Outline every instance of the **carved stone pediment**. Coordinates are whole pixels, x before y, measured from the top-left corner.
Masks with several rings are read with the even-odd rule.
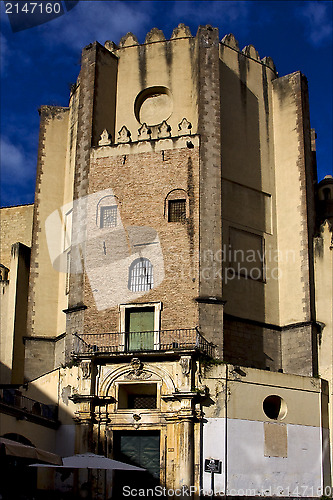
[[[158,138],[167,138],[171,136],[171,129],[170,124],[169,126],[165,120],[164,120],[160,126],[158,126]]]
[[[132,358],[131,363],[131,365],[136,372],[138,372],[142,371],[143,365],[139,358]]]
[[[179,135],[189,135],[191,134],[192,124],[184,117],[180,123],[178,125]]]
[[[111,135],[108,133],[107,129],[104,129],[100,137],[99,143],[98,141],[99,146],[111,145],[112,141]]]
[[[143,363],[137,358],[133,358],[131,361],[131,365],[133,369],[125,375],[126,378],[132,380],[146,380],[151,378],[152,377],[152,373],[148,372],[143,369]]]
[[[119,130],[118,135],[118,143],[129,143],[131,140],[131,134],[130,132],[125,125]]]
[[[139,137],[137,138],[140,140],[150,140],[151,138],[152,131],[151,130],[147,125],[146,123],[142,123],[144,124],[138,130]]]

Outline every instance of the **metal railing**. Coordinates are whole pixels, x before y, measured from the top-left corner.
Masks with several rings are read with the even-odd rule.
[[[52,405],[41,403],[26,396],[22,395],[20,391],[16,389],[0,389],[0,403],[4,404],[7,406],[14,408],[19,411],[50,420],[57,423],[58,413],[58,409],[57,405]]]
[[[170,351],[197,350],[204,353],[209,356],[214,357],[214,350],[215,346],[204,338],[197,328],[181,329],[152,331],[132,332],[118,332],[95,334],[74,334],[75,338],[74,345],[74,354],[113,353],[150,352],[154,352],[159,351],[163,352]]]

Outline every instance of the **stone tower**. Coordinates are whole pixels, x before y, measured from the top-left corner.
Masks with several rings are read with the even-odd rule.
[[[330,254],[331,226],[327,223],[324,238],[320,242],[315,197],[316,176],[315,147],[310,126],[306,77],[299,72],[279,77],[271,57],[262,58],[251,44],[241,50],[232,33],[220,40],[217,28],[200,26],[195,37],[181,23],[168,41],[159,29],[151,29],[142,45],[130,32],[118,44],[94,42],[83,49],[80,75],[72,88],[68,108],[44,106],[40,109],[41,123],[30,264],[27,333],[25,337],[25,377],[53,391],[66,407],[73,448],[77,452],[94,451],[117,459],[127,458],[149,469],[149,484],[181,488],[209,491],[211,475],[204,462],[224,464],[215,482],[219,492],[241,491],[249,483],[255,488],[247,496],[267,493],[256,470],[263,470],[275,489],[283,483],[283,489],[308,481],[314,489],[330,484],[328,384],[317,376],[324,371],[332,386],[331,359],[320,346],[331,346],[332,332],[331,316],[325,314],[325,294],[320,281]],[[318,191],[326,207],[330,179]],[[322,315],[328,325],[321,345]],[[324,262],[319,246],[325,245]],[[309,448],[300,447],[305,438]],[[60,372],[55,388],[55,372]]]

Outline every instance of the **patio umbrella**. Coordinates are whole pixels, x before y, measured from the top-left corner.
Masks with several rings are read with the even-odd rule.
[[[62,460],[60,456],[50,452],[31,446],[25,445],[19,442],[14,441],[6,438],[0,437],[1,454],[14,457],[29,459],[39,460],[47,464],[53,464],[53,466],[62,466]]]
[[[59,469],[63,468],[70,469],[93,469],[116,470],[141,471],[145,471],[146,469],[131,465],[105,457],[101,455],[97,455],[92,453],[85,453],[83,454],[79,454],[63,458],[63,465],[56,465],[40,464],[38,463],[30,465],[32,467],[55,467]]]

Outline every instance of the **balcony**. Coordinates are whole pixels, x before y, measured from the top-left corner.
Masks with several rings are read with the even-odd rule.
[[[214,358],[214,345],[206,340],[196,328],[190,329],[182,329],[153,331],[112,333],[92,334],[75,334],[74,351],[73,355],[106,355],[140,353],[176,352],[189,351],[197,351]]]
[[[40,402],[32,399],[21,394],[20,390],[9,388],[7,389],[0,389],[0,411],[14,416],[19,420],[26,420],[41,424],[52,428],[56,428],[59,426],[58,415],[58,405],[40,403]]]

